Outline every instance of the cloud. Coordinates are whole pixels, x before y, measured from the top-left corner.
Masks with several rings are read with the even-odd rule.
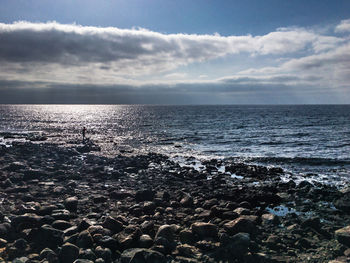
[[[0,87],[2,102],[24,102],[30,98],[37,103],[46,103],[44,98],[48,98],[47,103],[156,103],[160,101],[171,103],[177,101],[184,103],[216,103],[254,103],[260,100],[268,103],[283,102],[283,96],[289,97],[293,96],[304,102],[303,94],[309,94],[309,101],[313,101],[314,95],[318,93],[342,102],[346,99],[350,102],[349,96],[332,97],[329,88],[335,93],[349,91],[350,75],[350,42],[347,36],[340,37],[320,34],[310,29],[300,28],[280,28],[263,36],[254,36],[250,35],[236,36],[174,34],[164,34],[140,28],[122,29],[111,27],[91,27],[76,25],[65,25],[54,22],[42,23],[19,22],[11,24],[0,23]],[[223,69],[224,75],[216,70],[217,62],[211,65],[211,60],[225,58],[228,67],[237,70],[228,75],[229,69]],[[339,32],[346,32],[346,26],[350,20],[344,20],[335,28]],[[249,60],[254,67],[250,68],[242,66],[242,59]],[[192,72],[185,69],[192,66],[196,69]]]
[[[340,40],[334,37],[322,37],[313,32],[298,28],[283,28],[263,36],[221,36],[217,34],[211,35],[164,34],[143,29],[122,29],[111,27],[95,27],[60,24],[55,22],[41,23],[17,22],[12,24],[0,23],[0,60],[3,65],[14,64],[23,71],[41,72],[41,76],[51,80],[55,72],[72,76],[72,72],[78,74],[80,67],[85,74],[94,72],[98,75],[108,79],[112,76],[129,76],[133,77],[148,74],[173,70],[181,66],[196,62],[201,62],[226,56],[232,54],[245,53],[255,55],[287,54],[302,50],[311,45],[316,52],[336,45]],[[111,82],[119,79],[111,78]]]
[[[336,26],[335,31],[336,32],[350,32],[350,19],[346,19],[348,20],[342,20],[340,24]]]

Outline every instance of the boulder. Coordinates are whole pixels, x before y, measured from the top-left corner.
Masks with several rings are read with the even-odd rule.
[[[206,238],[208,237],[217,238],[218,234],[218,228],[216,225],[209,223],[200,222],[196,222],[192,224],[191,227],[193,233],[201,238]]]
[[[59,258],[61,262],[70,263],[72,263],[78,258],[79,254],[79,249],[78,247],[74,245],[69,243],[65,243],[62,247],[59,253]]]
[[[350,225],[343,228],[339,229],[335,231],[335,236],[338,241],[343,244],[349,247],[350,247]]]
[[[251,234],[256,232],[257,228],[254,222],[250,219],[246,217],[242,216],[234,220],[230,221],[225,224],[224,223],[224,228],[228,233],[232,235],[237,233],[242,232]]]

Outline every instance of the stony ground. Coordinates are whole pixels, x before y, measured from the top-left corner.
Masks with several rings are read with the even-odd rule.
[[[28,142],[16,144],[9,148],[0,148],[0,262],[58,262],[123,262],[260,262],[350,262],[350,226],[350,192],[345,187],[340,190],[335,187],[303,181],[297,185],[293,180],[281,180],[284,174],[282,169],[241,164],[228,160],[213,160],[202,163],[206,167],[202,172],[189,167],[181,167],[164,156],[153,154],[141,156],[120,156],[109,158],[94,155],[90,150],[98,150],[94,144],[74,147],[60,147],[48,144],[36,144]],[[217,170],[223,164],[226,171],[236,174],[240,178],[234,178]],[[277,211],[274,207],[285,208],[284,213]]]

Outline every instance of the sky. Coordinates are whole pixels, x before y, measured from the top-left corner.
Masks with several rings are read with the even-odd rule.
[[[350,104],[350,1],[344,0],[331,1],[325,0],[264,0],[222,0],[218,1],[208,0],[59,0],[0,0],[0,103],[36,103],[139,104]]]

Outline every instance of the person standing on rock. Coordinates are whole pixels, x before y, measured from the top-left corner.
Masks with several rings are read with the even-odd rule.
[[[85,125],[82,130],[83,143],[84,142],[85,142],[86,129]]]

